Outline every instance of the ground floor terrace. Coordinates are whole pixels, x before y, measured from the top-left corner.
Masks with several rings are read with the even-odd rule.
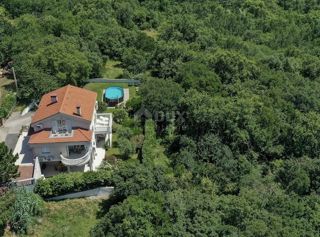
[[[92,170],[95,171],[101,166],[105,157],[105,148],[106,144],[112,144],[112,114],[108,113],[109,114],[97,114],[94,129],[93,127],[94,137],[90,143],[84,144],[59,144],[59,146],[55,146],[56,153],[51,152],[46,154],[48,148],[39,148],[44,151],[44,155],[35,156],[28,143],[30,138],[27,132],[23,132],[19,138],[16,146],[14,152],[19,157],[15,164],[19,166],[20,176],[18,181],[27,181],[44,177],[50,177],[60,173],[69,172],[84,172]],[[59,149],[66,151],[61,153]]]
[[[86,172],[91,170],[95,171],[102,165],[105,158],[105,153],[106,153],[104,145],[105,144],[104,140],[98,139],[97,145],[92,153],[88,155],[89,159],[88,162],[78,165],[67,165],[68,163],[66,161],[62,162],[62,159],[45,159],[42,157],[33,157],[30,147],[26,145],[22,145],[23,148],[19,154],[18,152],[19,158],[16,163],[19,167],[19,171],[20,175],[17,180],[24,183],[30,183],[30,181],[34,179],[38,179],[42,177],[50,177],[56,175],[60,173],[71,172]],[[27,143],[28,137],[26,133],[19,137],[18,143],[23,144]],[[75,162],[80,163],[77,154],[72,154],[71,153],[71,157],[65,159],[69,159],[68,162]],[[75,151],[80,152],[78,155],[82,155],[80,154],[84,151]],[[82,156],[80,159],[87,159]],[[100,135],[97,136],[100,137]]]

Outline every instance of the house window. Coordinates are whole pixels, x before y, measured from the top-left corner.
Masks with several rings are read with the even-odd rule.
[[[66,126],[65,121],[66,120],[57,120],[58,128],[60,130],[66,129],[65,128],[65,124]]]
[[[59,119],[61,120],[57,120],[56,123],[57,127],[57,131],[60,133],[63,132],[63,133],[67,132],[67,129],[66,120],[65,120]]]
[[[47,147],[42,147],[42,154],[50,154],[49,148]]]
[[[43,124],[41,123],[36,125],[37,130],[41,130],[43,128]]]
[[[58,120],[54,120],[52,123],[52,133],[55,134],[60,134],[67,135],[71,133],[72,132],[72,128],[71,125],[70,120],[66,120],[60,119]]]
[[[68,146],[69,154],[81,154],[86,151],[85,145],[70,145],[72,146]]]

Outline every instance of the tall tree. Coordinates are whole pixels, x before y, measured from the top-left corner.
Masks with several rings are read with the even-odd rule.
[[[0,143],[0,186],[2,186],[6,184],[12,180],[13,178],[17,177],[18,173],[18,168],[15,164],[15,162],[18,158],[18,155],[13,155],[11,150],[6,146],[4,142]]]

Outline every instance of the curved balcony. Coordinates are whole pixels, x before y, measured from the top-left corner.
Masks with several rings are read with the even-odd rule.
[[[77,158],[67,158],[60,154],[61,160],[62,163],[67,166],[81,166],[85,164],[90,160],[91,156],[92,148],[90,148],[86,153],[86,154],[81,157]]]

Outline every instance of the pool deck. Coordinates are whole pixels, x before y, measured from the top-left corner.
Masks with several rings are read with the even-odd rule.
[[[122,89],[124,90],[124,95],[123,102],[121,102],[125,104],[129,99],[129,89],[127,88]]]

